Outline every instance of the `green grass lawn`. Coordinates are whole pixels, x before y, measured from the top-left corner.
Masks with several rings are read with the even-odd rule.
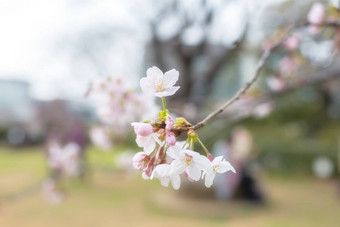
[[[38,189],[15,199],[7,199],[11,195],[22,192],[39,184],[46,175],[46,169],[43,157],[35,148],[12,150],[1,146],[0,151],[0,226],[9,227],[23,226],[28,227],[53,226],[94,226],[98,227],[115,226],[270,226],[338,226],[340,222],[340,197],[336,192],[335,181],[321,181],[306,177],[281,177],[265,174],[262,180],[268,196],[268,203],[263,206],[256,206],[237,201],[225,203],[205,198],[186,197],[183,193],[174,191],[170,188],[164,188],[156,181],[144,181],[137,175],[114,171],[111,167],[118,150],[106,153],[93,149],[89,151],[87,158],[92,167],[91,172],[84,182],[75,180],[65,182],[64,187],[67,192],[67,199],[62,203],[57,205],[46,202]]]

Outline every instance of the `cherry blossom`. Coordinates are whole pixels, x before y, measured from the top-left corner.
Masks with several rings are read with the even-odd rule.
[[[172,95],[181,87],[178,86],[174,86],[177,81],[179,76],[179,72],[177,70],[173,69],[164,73],[158,68],[155,65],[147,70],[147,77],[143,77],[140,81],[140,85],[143,92],[159,97],[171,96]]]
[[[170,181],[175,190],[178,190],[180,187],[180,182],[181,184],[180,177],[178,174],[171,174],[172,168],[172,166],[168,164],[162,164],[156,166],[151,176],[151,179],[155,178],[154,177],[158,178],[163,186],[168,187]]]
[[[96,126],[92,128],[90,132],[90,136],[91,140],[95,145],[105,149],[110,149],[113,145],[113,144],[110,138],[106,129],[102,127],[98,126]]]
[[[217,173],[224,173],[228,171],[232,171],[232,172],[236,173],[236,171],[232,165],[227,161],[224,160],[223,156],[217,156],[211,163],[210,161],[210,166],[206,169],[204,171],[202,175],[202,178],[206,177],[205,178],[205,186],[209,188],[210,187],[212,186],[213,182],[214,179]]]
[[[79,167],[80,169],[79,157],[81,149],[79,145],[75,143],[69,143],[62,147],[57,143],[56,142],[52,142],[49,146],[48,153],[48,165],[53,169],[59,170],[60,171],[64,174],[70,176],[76,176],[80,173]]]
[[[177,174],[182,174],[185,170],[189,177],[196,181],[200,180],[201,174],[201,170],[205,169],[209,164],[209,159],[206,157],[194,151],[186,149],[184,150],[176,146],[174,146],[168,150],[167,154],[174,159],[171,163],[172,170],[172,174],[176,175]]]
[[[201,177],[202,171],[208,171],[207,169],[211,168],[211,164],[210,160],[214,162],[214,158],[198,137],[197,133],[191,129],[187,131],[187,140],[183,141],[177,141],[176,139],[183,131],[179,130],[184,127],[189,127],[192,125],[185,118],[179,117],[174,120],[171,116],[169,111],[166,107],[165,96],[173,95],[179,88],[174,85],[178,79],[179,73],[174,69],[169,71],[164,74],[161,70],[156,67],[152,67],[147,70],[147,77],[140,79],[140,86],[144,92],[162,98],[163,109],[158,112],[158,117],[152,120],[148,120],[143,122],[136,122],[132,123],[136,137],[136,142],[138,146],[143,148],[143,151],[134,155],[132,163],[135,169],[142,171],[142,175],[143,179],[149,179],[158,178],[163,186],[168,186],[170,182],[175,190],[179,189],[181,182],[180,175],[182,174],[190,181],[198,181]],[[195,142],[199,142],[206,156],[203,155],[193,150]],[[225,165],[225,161],[220,164]]]

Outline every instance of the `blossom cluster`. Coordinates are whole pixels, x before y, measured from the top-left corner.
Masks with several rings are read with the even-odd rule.
[[[312,5],[306,17],[306,23],[307,27],[303,26],[297,26],[294,28],[294,32],[287,37],[282,44],[284,51],[284,57],[278,62],[277,75],[269,78],[267,82],[269,88],[274,91],[279,91],[285,88],[291,79],[296,79],[295,76],[298,72],[306,71],[306,66],[308,62],[317,65],[321,65],[328,62],[333,55],[333,52],[337,50],[338,46],[337,40],[339,40],[340,34],[339,29],[335,26],[331,26],[338,23],[340,17],[338,12],[339,2],[331,1],[328,5],[317,2]],[[275,42],[282,36],[284,29],[280,29],[273,37],[265,41],[263,45],[264,50],[272,47]],[[320,41],[320,37],[323,37],[327,40]],[[317,37],[316,41],[313,41],[313,36]],[[306,36],[307,33],[311,36]]]
[[[136,153],[133,158],[133,164],[134,168],[140,170],[144,179],[149,179],[158,178],[163,186],[168,186],[170,182],[175,190],[179,189],[181,182],[180,174],[192,181],[197,181],[201,179],[205,179],[205,186],[210,188],[217,173],[224,173],[228,171],[236,172],[230,163],[221,156],[214,158],[207,149],[199,138],[196,132],[191,129],[187,131],[187,141],[178,141],[177,138],[181,132],[180,128],[192,126],[187,120],[181,117],[174,119],[166,108],[165,97],[173,95],[180,87],[175,85],[179,77],[179,72],[173,69],[164,73],[155,66],[147,69],[147,76],[140,79],[140,85],[143,92],[161,98],[163,105],[163,110],[159,111],[158,117],[150,121],[136,122],[132,123],[136,137],[136,143],[143,151]],[[197,141],[205,151],[205,155],[200,154],[194,150],[194,145]]]
[[[64,176],[78,176],[80,173],[80,155],[81,149],[79,145],[75,143],[69,143],[64,146],[62,146],[58,143],[55,141],[51,141],[48,145],[47,156],[48,166],[54,171],[55,171]]]
[[[152,116],[157,108],[154,99],[149,97],[148,95],[135,93],[135,91],[126,85],[128,81],[122,78],[104,78],[106,79],[101,79],[94,82],[92,88],[92,92],[100,96],[100,101],[97,102],[98,106],[97,111],[100,119],[104,123],[116,129],[117,132],[123,132],[130,122],[138,120],[142,118]]]

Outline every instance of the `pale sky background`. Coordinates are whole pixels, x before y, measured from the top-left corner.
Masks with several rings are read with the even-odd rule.
[[[83,1],[80,3],[75,0],[39,0],[31,1],[9,0],[0,0],[0,27],[1,31],[0,42],[0,78],[14,78],[28,80],[32,85],[32,92],[34,96],[43,99],[47,99],[54,98],[61,95],[71,95],[79,96],[83,91],[89,81],[97,75],[84,75],[83,78],[71,76],[70,66],[67,58],[60,54],[54,47],[59,38],[81,31],[87,27],[108,23],[111,24],[115,21],[122,23],[130,23],[128,15],[122,1],[110,1],[106,0],[96,1]],[[73,4],[78,4],[75,8]]]
[[[31,82],[31,90],[34,97],[45,100],[60,97],[82,98],[88,83],[101,74],[105,76],[125,76],[133,78],[134,82],[137,86],[143,59],[143,48],[148,36],[148,31],[140,25],[138,15],[134,15],[133,10],[143,10],[151,15],[153,6],[146,4],[148,0],[124,0],[32,0],[28,1],[20,0],[0,0],[0,78],[21,79]],[[116,25],[134,29],[134,33],[121,38],[118,42],[113,42],[109,56],[104,56],[110,61],[105,64],[111,66],[101,72],[95,71],[85,61],[81,61],[75,65],[68,52],[58,46],[63,44],[63,40],[73,43],[78,44],[77,38],[81,37],[82,32],[87,31],[91,28],[97,28]],[[219,29],[220,24],[216,24],[217,28],[210,34],[212,40],[227,45],[237,39],[244,23],[244,16],[252,12],[252,24],[267,5],[284,2],[286,0],[240,0],[231,2],[230,7],[225,9],[225,13],[219,18],[225,30]],[[184,36],[190,44],[198,41],[200,32],[194,29]],[[164,36],[168,35],[175,30],[175,23],[170,23],[164,27]],[[184,0],[183,3],[191,7],[191,0]],[[211,4],[218,4],[219,0],[210,0]],[[254,33],[253,40],[257,40]],[[255,31],[259,30],[254,25]],[[171,32],[166,35],[166,31]],[[258,40],[262,39],[261,35]]]

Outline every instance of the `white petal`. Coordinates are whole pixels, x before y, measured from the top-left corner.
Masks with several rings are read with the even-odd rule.
[[[166,88],[165,93],[167,93],[163,96],[172,96],[175,92],[176,94],[177,90],[181,87],[179,86],[173,86],[169,88]]]
[[[214,178],[215,178],[215,174],[213,173],[207,173],[205,177],[205,186],[209,188],[210,187],[212,186]]]
[[[152,142],[148,144],[144,147],[144,152],[148,155],[149,155],[154,151],[156,147],[156,143],[154,142]]]
[[[161,185],[162,185],[166,187],[168,187],[170,181],[169,177],[161,177],[159,178]]]
[[[171,182],[174,189],[177,190],[180,188],[180,182],[181,184],[180,176],[178,175],[174,175],[176,176],[171,177]]]
[[[151,83],[149,78],[144,77],[142,78],[141,78],[140,82],[140,86],[143,92],[149,94],[153,92],[154,90],[153,84]]]
[[[163,75],[163,73],[158,67],[154,66],[150,68],[148,68],[146,75],[147,73],[147,77],[153,80],[155,80],[159,77],[162,77]]]
[[[183,156],[183,154],[180,147],[177,145],[170,147],[167,151],[167,156],[168,154],[171,158],[176,159],[181,159]]]
[[[170,87],[174,85],[177,81],[179,76],[179,72],[177,70],[173,69],[171,70],[166,72],[164,75],[163,79],[165,87]]]
[[[175,160],[170,164],[171,166],[171,170],[170,174],[173,175],[177,175],[183,173],[184,171],[187,167],[186,163],[181,161],[182,160]]]
[[[212,166],[212,162],[210,162],[210,160],[206,157],[202,155],[199,156],[194,158],[195,165],[202,170],[207,170],[211,168]]]
[[[201,175],[201,170],[197,167],[194,165],[190,165],[187,169],[186,167],[186,171],[189,177],[196,181],[198,181],[200,179]]]

